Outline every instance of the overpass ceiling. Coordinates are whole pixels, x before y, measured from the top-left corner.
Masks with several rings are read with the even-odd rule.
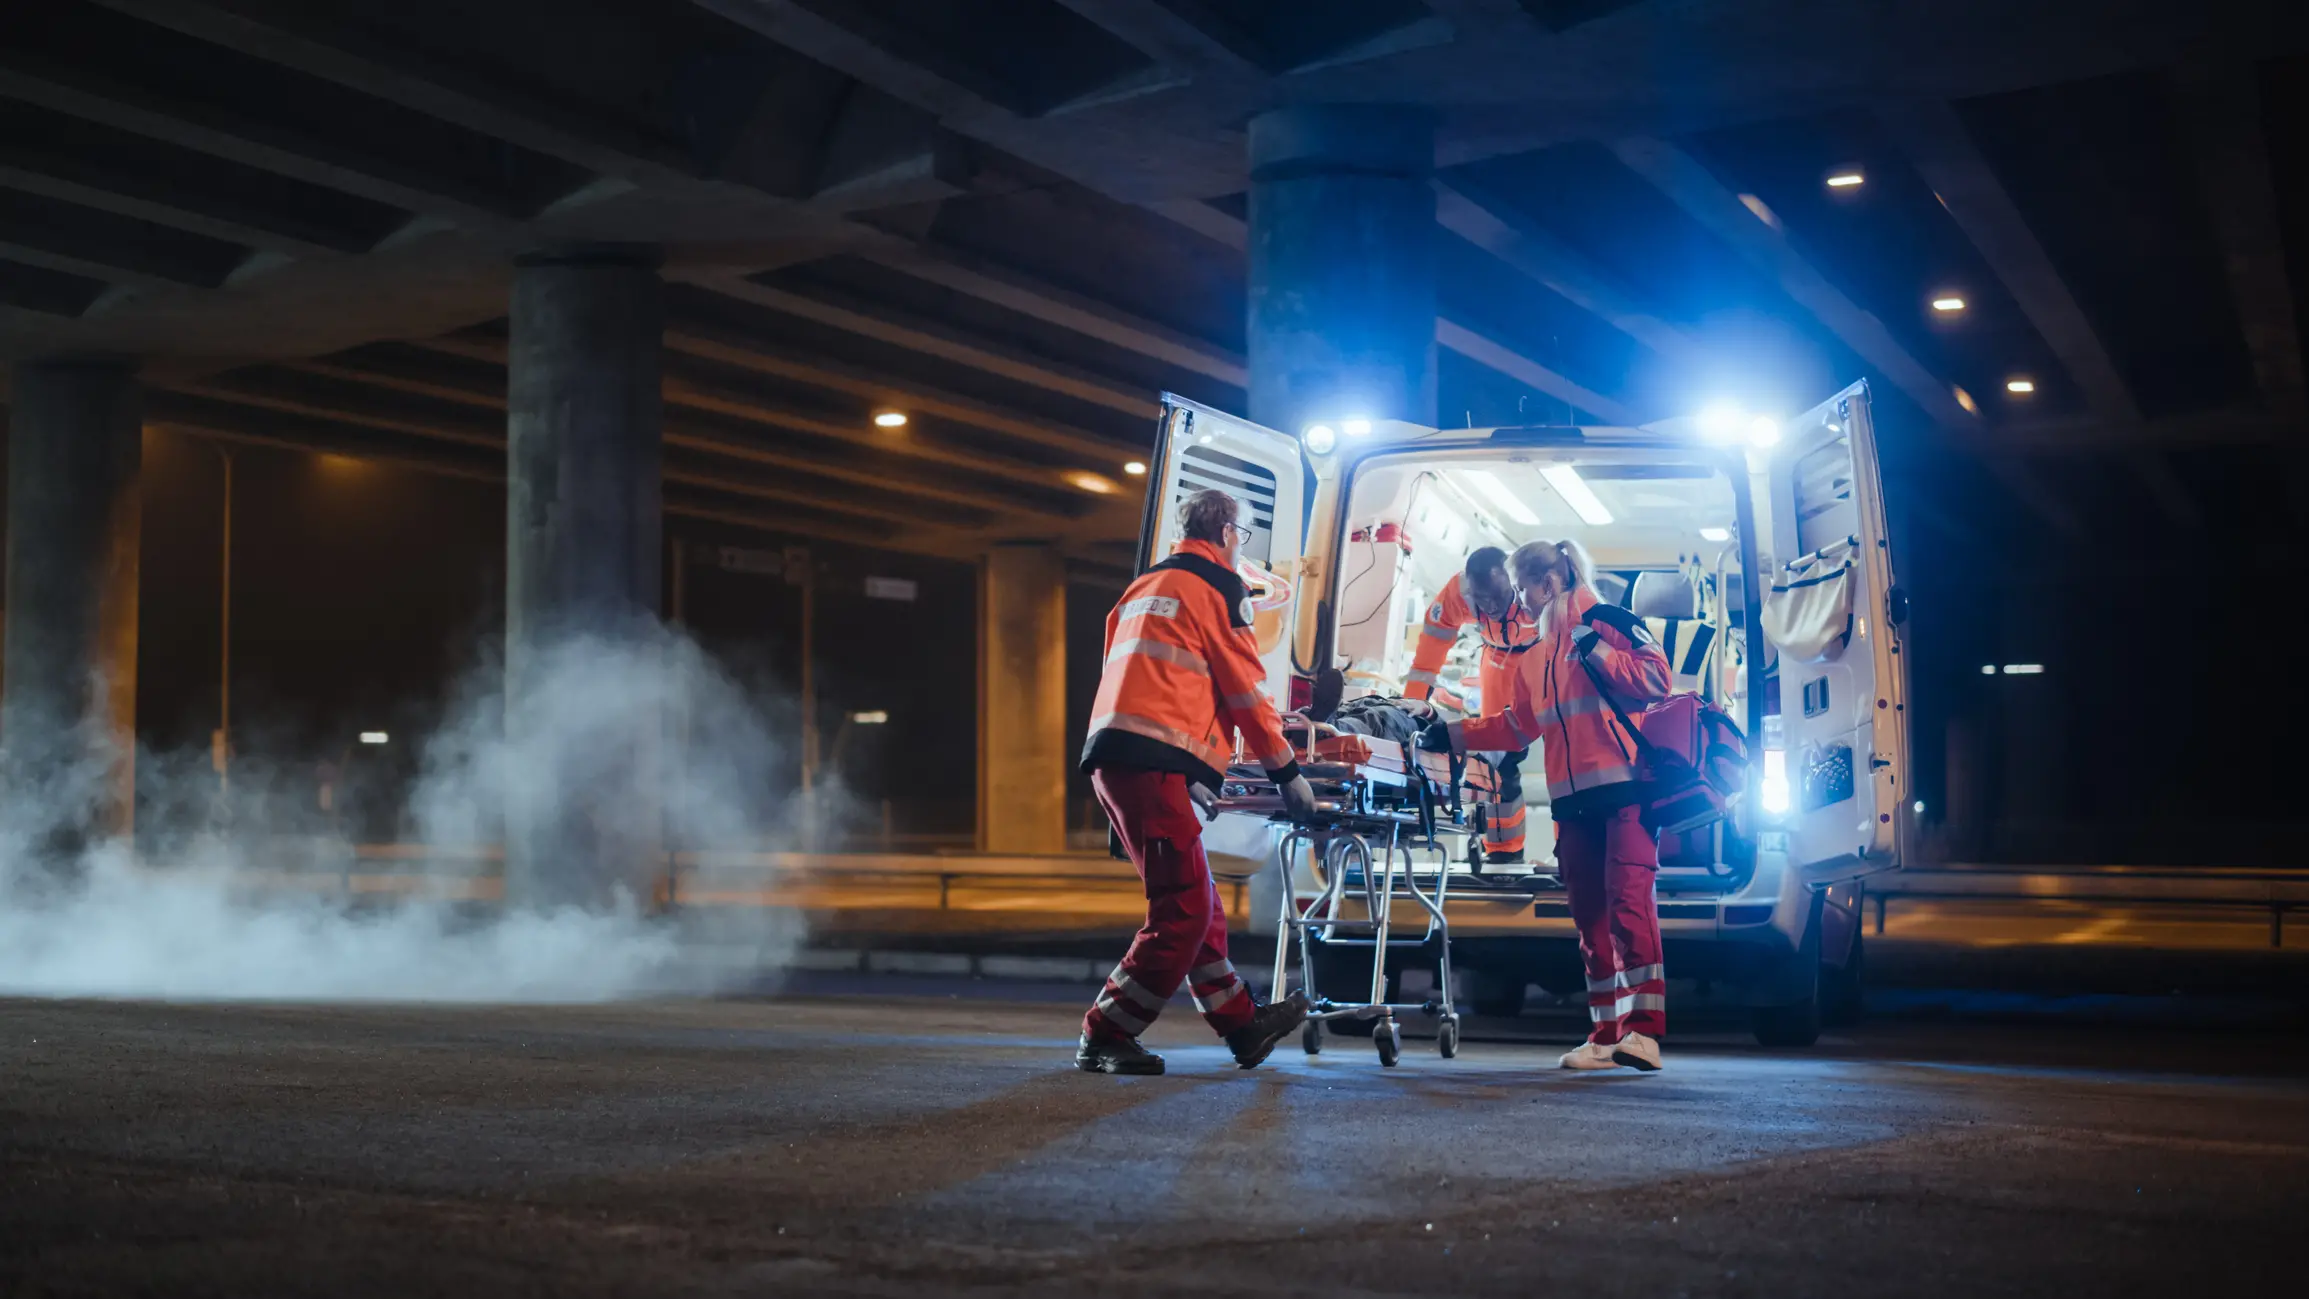
[[[2185,523],[2229,484],[2282,482],[2305,459],[2301,335],[2309,270],[2309,14],[2292,4],[1953,0],[1929,6],[1819,6],[1788,0],[613,0],[574,6],[543,0],[50,0],[0,9],[0,355],[111,351],[146,357],[158,421],[201,434],[382,456],[462,475],[501,471],[504,305],[512,253],[546,241],[619,238],[667,246],[669,509],[952,554],[1026,534],[1104,545],[1136,531],[1129,491],[1088,492],[1144,447],[1158,390],[1240,407],[1244,380],[1244,130],[1250,114],[1290,102],[1416,100],[1439,112],[1442,422],[1677,414],[1720,392],[1788,410],[1863,374],[1885,395],[1894,455],[1961,461],[2056,520],[2156,511]],[[913,417],[897,434],[870,423],[885,408]]]

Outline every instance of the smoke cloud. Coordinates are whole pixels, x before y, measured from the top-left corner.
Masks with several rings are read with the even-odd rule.
[[[81,762],[15,763],[0,799],[0,995],[295,1001],[570,1002],[720,990],[783,965],[804,936],[794,913],[764,909],[656,913],[672,853],[702,850],[784,851],[801,846],[794,826],[839,824],[847,809],[839,790],[819,787],[806,805],[791,789],[792,754],[757,702],[683,634],[658,627],[634,637],[565,640],[525,660],[518,697],[508,700],[502,665],[486,660],[464,675],[431,732],[417,739],[415,775],[384,822],[442,857],[389,865],[415,887],[388,900],[346,894],[351,849],[312,815],[310,773],[236,759],[228,819],[206,754],[140,754],[138,844],[88,836],[110,756],[84,745]],[[489,847],[503,843],[509,814],[547,828],[501,904],[468,898],[474,872],[497,873]]]

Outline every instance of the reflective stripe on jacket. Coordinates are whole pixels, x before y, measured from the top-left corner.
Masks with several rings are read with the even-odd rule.
[[[1410,671],[1406,676],[1404,696],[1416,700],[1427,699],[1438,680],[1438,673],[1462,629],[1473,623],[1484,645],[1482,660],[1487,691],[1492,678],[1504,680],[1509,663],[1539,639],[1534,618],[1517,600],[1504,619],[1478,615],[1466,594],[1464,574],[1454,574],[1428,609]],[[1481,706],[1496,712],[1505,701],[1487,694]]]
[[[1147,571],[1131,584],[1107,619],[1104,662],[1081,763],[1086,771],[1108,765],[1180,772],[1215,788],[1233,757],[1235,732],[1241,731],[1246,753],[1280,781],[1298,775],[1294,753],[1282,731],[1279,715],[1263,689],[1266,672],[1251,633],[1247,594],[1215,545],[1191,540],[1180,543],[1170,560]]]
[[[1671,665],[1639,621],[1625,610],[1602,604],[1590,588],[1570,592],[1553,627],[1536,647],[1519,656],[1507,708],[1453,726],[1463,750],[1499,750],[1541,743],[1552,810],[1558,818],[1625,804],[1633,795],[1631,784],[1640,775],[1636,746],[1581,663],[1576,644],[1577,633],[1591,627],[1597,635],[1586,659],[1609,684],[1621,707],[1633,716],[1671,693]]]

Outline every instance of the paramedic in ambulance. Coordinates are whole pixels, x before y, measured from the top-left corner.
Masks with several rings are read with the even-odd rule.
[[[1181,505],[1181,541],[1171,555],[1132,582],[1107,620],[1104,664],[1081,763],[1125,853],[1143,879],[1147,919],[1085,1017],[1076,1063],[1085,1072],[1161,1074],[1164,1062],[1137,1041],[1184,981],[1195,1004],[1244,1069],[1253,1067],[1304,1020],[1309,1007],[1303,993],[1260,1007],[1227,957],[1227,916],[1203,849],[1196,810],[1218,792],[1240,731],[1245,749],[1280,787],[1289,814],[1302,821],[1314,814],[1314,797],[1263,687],[1266,673],[1252,638],[1250,599],[1236,568],[1244,532],[1236,499],[1216,489],[1195,492]]]
[[[1496,547],[1481,547],[1470,554],[1462,572],[1451,577],[1428,610],[1404,689],[1406,699],[1427,701],[1439,682],[1438,672],[1464,627],[1475,625],[1483,646],[1479,664],[1480,712],[1498,712],[1509,700],[1514,663],[1538,640],[1534,617],[1520,602],[1507,572],[1506,555]],[[1486,864],[1501,866],[1516,865],[1524,861],[1526,814],[1519,771],[1528,751],[1515,746],[1496,765],[1500,786],[1486,812],[1483,834]]]
[[[1590,1039],[1558,1061],[1566,1069],[1660,1068],[1665,1019],[1664,972],[1654,889],[1658,860],[1656,839],[1642,819],[1644,791],[1634,740],[1614,716],[1612,700],[1632,716],[1667,696],[1672,688],[1670,663],[1631,611],[1601,601],[1594,590],[1592,562],[1578,543],[1538,541],[1519,547],[1511,564],[1525,606],[1536,618],[1541,641],[1518,659],[1506,705],[1479,718],[1447,725],[1443,737],[1455,752],[1541,746],[1557,835],[1557,858],[1585,965],[1592,1024]]]

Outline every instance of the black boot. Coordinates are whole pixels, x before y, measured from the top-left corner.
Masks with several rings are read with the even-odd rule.
[[[1284,1000],[1257,1008],[1251,1021],[1243,1027],[1226,1034],[1225,1040],[1240,1068],[1249,1069],[1261,1063],[1281,1040],[1304,1024],[1310,1006],[1303,991],[1294,990]]]
[[[1086,1032],[1081,1036],[1077,1056],[1077,1068],[1086,1072],[1128,1075],[1161,1075],[1166,1071],[1163,1058],[1140,1045],[1136,1038],[1127,1036],[1093,1036]]]

